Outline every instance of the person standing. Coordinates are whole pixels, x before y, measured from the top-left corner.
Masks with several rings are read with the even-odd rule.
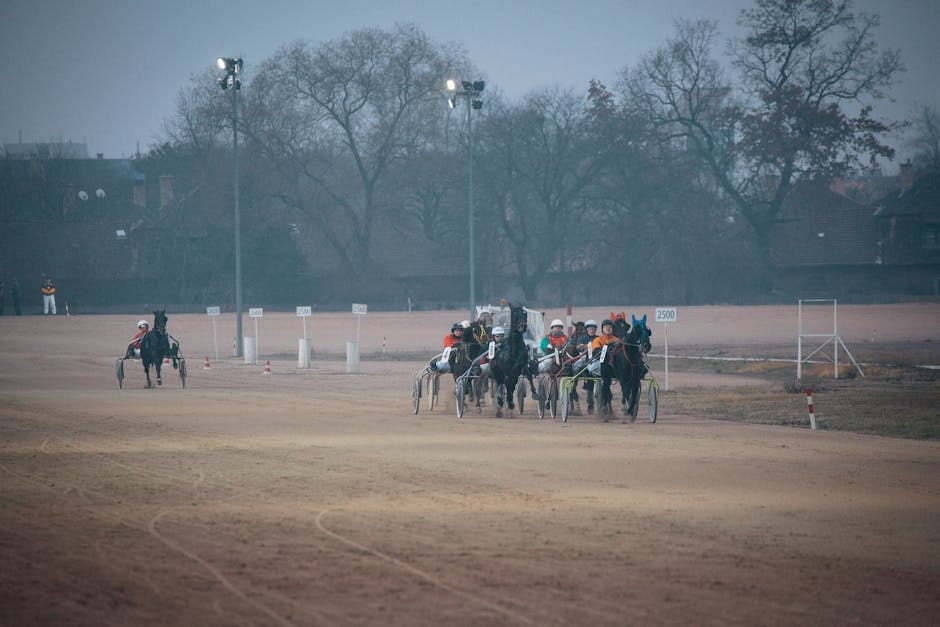
[[[20,295],[20,284],[17,277],[14,277],[12,283],[11,292],[15,315],[21,317],[22,313]]]
[[[43,282],[41,289],[41,293],[43,298],[43,309],[44,315],[56,315],[56,311],[55,294],[56,290],[51,278],[46,277]]]

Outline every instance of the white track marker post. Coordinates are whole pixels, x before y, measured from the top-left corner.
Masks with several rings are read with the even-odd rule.
[[[347,342],[347,373],[359,373],[360,326],[362,316],[367,314],[367,304],[352,303],[352,313],[356,316],[357,324],[356,342]]]
[[[572,314],[572,306],[569,302],[566,306],[566,316],[567,326],[566,331],[569,336],[573,333]]]
[[[814,407],[811,388],[806,388],[806,392],[807,400],[811,429],[816,431],[816,425],[814,411]]]
[[[311,306],[298,306],[296,309],[296,315],[302,319],[303,325],[303,338],[299,340],[298,357],[298,368],[309,368],[309,346],[305,318],[311,316],[312,312]]]
[[[669,388],[668,353],[668,322],[677,322],[677,309],[674,307],[661,307],[655,309],[655,321],[664,323],[664,345],[665,367],[664,390],[668,392]]]
[[[212,321],[213,334],[215,354],[215,360],[219,362],[219,353],[217,336],[216,319],[220,314],[220,306],[213,306],[211,307],[207,307],[206,312]]]
[[[248,313],[248,318],[254,318],[255,326],[256,350],[258,358],[260,358],[260,343],[259,324],[258,320],[263,317],[263,308],[249,308]]]

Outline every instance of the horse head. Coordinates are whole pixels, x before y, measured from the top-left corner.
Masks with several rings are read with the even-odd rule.
[[[645,352],[651,351],[651,344],[650,337],[652,332],[647,325],[647,316],[644,314],[642,318],[638,320],[632,315],[633,325],[631,334],[636,344]]]
[[[466,341],[478,344],[483,344],[488,340],[488,336],[484,320],[481,318],[471,324],[470,328],[464,332],[464,337]]]
[[[613,335],[621,339],[626,338],[631,328],[630,324],[626,322],[624,315],[613,318]]]
[[[154,314],[154,321],[153,330],[158,331],[162,333],[166,333],[166,325],[168,318],[166,314],[166,309],[152,311]]]
[[[527,329],[528,315],[523,305],[510,305],[510,333],[524,334]]]

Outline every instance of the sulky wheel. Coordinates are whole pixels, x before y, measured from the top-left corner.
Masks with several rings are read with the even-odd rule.
[[[553,376],[549,385],[548,397],[547,401],[550,414],[553,418],[558,416],[559,383],[559,379]],[[562,387],[566,387],[563,384]]]
[[[543,377],[539,377],[538,386],[537,412],[539,420],[545,417],[544,416],[546,405],[546,389],[544,379]]]
[[[456,384],[455,389],[455,396],[457,416],[458,418],[462,418],[465,409],[464,404],[464,400],[465,393],[464,386],[462,380]]]
[[[116,372],[117,380],[119,385],[119,389],[121,389],[123,385],[124,375],[124,368],[123,359],[118,358],[116,365]]]
[[[561,417],[563,422],[567,422],[568,418],[569,400],[569,390],[567,385],[561,385],[561,397],[560,401],[561,405]],[[557,396],[557,384],[555,384],[556,394]],[[552,401],[557,404],[559,400]]]
[[[421,377],[416,377],[413,382],[413,414],[417,415],[419,411],[420,405],[422,385],[421,381]]]
[[[179,364],[179,374],[181,381],[182,387],[185,388],[186,386],[186,379],[187,375],[186,362],[184,358],[181,358],[178,360]]]
[[[658,408],[658,386],[651,384],[648,390],[648,415],[650,423],[655,423],[657,418]]]
[[[440,383],[439,381],[440,375],[436,374],[429,374],[427,383],[428,391],[428,409],[433,410],[438,400]]]

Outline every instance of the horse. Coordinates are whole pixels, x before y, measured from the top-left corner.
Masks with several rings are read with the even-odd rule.
[[[171,346],[170,337],[166,329],[166,324],[168,319],[165,310],[154,311],[154,324],[150,331],[141,338],[140,345],[140,355],[147,379],[147,387],[152,389],[153,385],[150,374],[150,367],[154,365],[156,376],[157,385],[162,385],[161,367],[165,358],[171,357],[174,370],[178,368],[178,352],[179,344],[175,342]]]
[[[464,379],[465,391],[473,395],[478,413],[481,411],[482,383],[479,379],[480,367],[479,357],[485,351],[484,347],[488,338],[484,323],[478,320],[465,330],[462,341],[453,346],[448,357],[448,363],[456,384],[459,378],[472,368],[475,369]]]
[[[611,370],[617,378],[620,384],[622,395],[621,402],[624,415],[634,417],[640,394],[640,383],[649,369],[643,361],[643,356],[651,350],[651,344],[650,337],[652,332],[647,325],[647,318],[645,314],[640,320],[632,316],[632,326],[628,325],[623,317],[615,320],[615,335],[618,330],[623,334],[612,351],[612,361]]]
[[[496,416],[501,418],[504,399],[502,393],[505,389],[507,402],[511,417],[515,409],[514,400],[514,394],[517,383],[520,376],[525,376],[529,383],[533,397],[537,394],[535,388],[532,377],[532,362],[524,337],[527,330],[528,321],[527,314],[523,306],[510,304],[510,322],[508,336],[496,346],[495,355],[490,361],[490,374],[497,388],[497,399]]]

